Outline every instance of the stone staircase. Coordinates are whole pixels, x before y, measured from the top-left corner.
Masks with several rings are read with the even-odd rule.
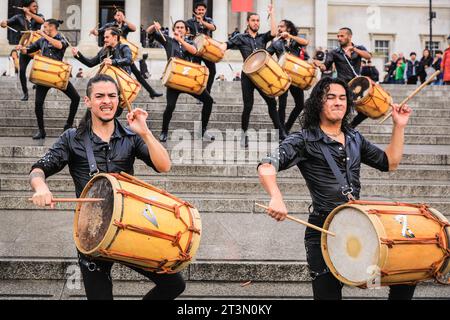
[[[272,126],[263,100],[256,94],[250,127],[258,131],[260,143],[253,139],[248,150],[240,149],[238,134],[235,145],[209,144],[194,140],[191,153],[180,151],[180,143],[169,139],[167,146],[173,162],[172,172],[155,175],[140,161],[135,162],[135,175],[196,205],[202,216],[203,229],[202,240],[196,261],[183,272],[188,285],[182,297],[186,299],[310,299],[312,295],[303,242],[304,227],[291,222],[277,223],[254,205],[255,201],[267,204],[268,198],[259,183],[256,171],[257,161],[275,146],[274,142],[261,143],[261,137],[267,138],[261,129],[271,130]],[[20,102],[20,86],[16,81],[1,79],[0,87],[0,299],[84,299],[84,291],[79,281],[74,281],[79,274],[75,257],[75,247],[72,237],[73,204],[60,204],[55,211],[37,209],[26,200],[32,193],[28,183],[28,173],[32,164],[44,153],[62,131],[68,112],[68,99],[55,89],[49,92],[45,107],[45,120],[48,137],[45,141],[33,141],[30,137],[36,130],[34,111],[34,92],[30,89],[31,101]],[[414,115],[406,132],[405,156],[398,171],[390,173],[381,173],[366,166],[362,168],[362,198],[373,200],[391,200],[407,202],[427,202],[449,217],[450,213],[450,90],[446,87],[427,87],[410,105],[414,108]],[[214,105],[209,128],[219,138],[225,138],[225,130],[239,130],[242,107],[239,83],[216,83],[213,89]],[[307,219],[306,213],[311,199],[298,169],[294,168],[279,174],[279,183],[291,213],[301,219]],[[114,290],[117,298],[140,298],[153,285],[129,269],[116,264],[113,270]],[[183,128],[184,136],[194,136],[194,122],[200,121],[200,106],[189,96],[181,95],[171,125],[171,134],[178,135]],[[159,136],[165,99],[150,100],[142,91],[133,106],[149,110],[149,127]],[[391,124],[388,120],[384,126],[369,119],[358,128],[367,138],[383,147],[390,141]],[[48,180],[50,189],[59,196],[74,196],[74,190],[67,168]],[[418,286],[416,299],[449,299],[450,287],[427,282]],[[382,299],[388,295],[386,289],[364,290],[346,287],[344,291],[345,298]],[[384,86],[393,96],[395,101],[400,101],[414,90],[413,86]],[[78,79],[75,84],[82,96],[87,81]],[[81,103],[76,120],[82,117],[85,107]],[[153,82],[157,90],[164,91],[159,83]],[[249,280],[251,285],[241,286]],[[288,106],[293,103],[289,97]]]

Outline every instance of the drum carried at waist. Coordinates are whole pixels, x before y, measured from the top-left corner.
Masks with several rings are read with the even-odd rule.
[[[141,84],[136,80],[131,77],[127,72],[120,68],[113,66],[102,65],[98,72],[100,74],[106,74],[110,76],[118,82],[119,87],[123,93],[121,91],[121,96],[120,107],[125,109],[126,105],[125,99],[122,97],[123,94],[130,104],[136,99],[141,88]]]
[[[322,233],[322,253],[327,266],[336,278],[347,285],[358,286],[363,288],[378,285],[385,286],[397,284],[412,284],[430,279],[434,279],[441,283],[450,284],[450,224],[443,214],[438,211],[423,204],[411,204],[359,201],[352,201],[334,209],[325,221],[324,228],[336,234],[334,238]]]
[[[179,272],[188,266],[194,258],[200,243],[202,225],[199,213],[191,204],[131,176],[127,174],[98,174],[87,184],[82,193],[81,198],[105,198],[100,202],[91,202],[79,203],[76,209],[74,223],[74,239],[77,247],[80,252],[91,257],[122,262],[146,270],[159,273],[175,273]]]
[[[317,81],[318,77],[318,69],[313,65],[289,53],[284,53],[280,58],[278,62],[282,69],[291,77],[292,81],[292,85],[296,86],[303,90],[307,90],[314,86]]]
[[[19,45],[24,46],[22,47],[27,47],[41,38],[43,37],[36,32],[34,31],[25,31],[19,41]],[[40,50],[29,54],[30,57],[34,57],[35,55],[40,54]]]
[[[361,77],[356,77],[349,82],[350,89],[353,93],[356,110],[373,119],[380,118],[388,112],[392,103],[392,98],[389,93],[384,90],[381,86],[368,77],[360,76]]]
[[[173,57],[169,59],[163,74],[162,81],[163,85],[170,88],[182,91],[183,92],[199,95],[206,89],[209,75],[209,71],[207,67],[199,64],[190,62],[182,59]]]
[[[139,47],[133,43],[129,41],[123,37],[120,37],[120,43],[123,44],[128,45],[132,53],[132,60],[133,62],[136,61],[137,58],[139,53]]]
[[[291,84],[291,78],[265,50],[257,50],[246,59],[243,66],[243,71],[259,89],[263,91],[263,93],[270,97],[278,97],[286,92]]]
[[[220,48],[220,42],[219,42],[204,34],[199,34],[193,40],[197,48],[197,55],[209,61],[217,63],[223,59],[224,55],[223,51]]]
[[[62,91],[66,90],[69,82],[72,68],[70,64],[39,55],[35,55],[32,65],[31,70],[29,77],[30,82],[39,85],[56,88],[62,90]]]

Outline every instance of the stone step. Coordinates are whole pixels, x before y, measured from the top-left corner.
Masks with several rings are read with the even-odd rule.
[[[221,178],[216,180],[212,180],[208,177],[192,177],[188,179],[185,177],[164,177],[156,175],[154,176],[141,177],[160,188],[170,191],[171,193],[180,195],[187,192],[198,194],[264,194],[264,191],[257,178]],[[450,195],[450,181],[421,181],[399,180],[393,181],[388,184],[383,180],[361,179],[362,188],[361,197],[374,196],[405,197],[445,197]],[[27,176],[21,176],[3,175],[0,179],[0,191],[25,191],[30,190],[29,184]],[[279,180],[280,191],[284,194],[308,195],[309,192],[305,184],[301,183],[299,172],[297,178]],[[56,176],[48,180],[49,187],[54,193],[61,192],[70,192],[74,190],[72,179]]]

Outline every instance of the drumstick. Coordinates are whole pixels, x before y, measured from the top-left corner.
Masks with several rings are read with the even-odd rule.
[[[417,94],[426,86],[437,76],[439,75],[441,71],[439,70],[438,70],[429,77],[429,79],[420,86],[406,98],[400,103],[399,107],[401,108],[410,100]],[[392,111],[390,111],[379,123],[379,124],[383,124],[386,120],[392,116]]]
[[[165,42],[167,42],[167,41],[164,35],[161,31],[161,30],[157,28],[155,26],[155,30],[156,28],[157,30],[162,37]],[[155,23],[157,22],[153,21],[154,24],[157,24]]]
[[[52,203],[85,203],[100,202],[106,200],[103,198],[53,198],[52,201]],[[33,200],[34,199],[30,198],[27,200],[32,202]]]
[[[324,229],[316,226],[307,222],[293,217],[289,215],[287,215],[286,218],[292,221],[299,223],[323,233],[325,233],[334,237],[336,236],[336,234],[327,230]],[[264,209],[268,211],[269,207],[262,205],[258,203],[255,203],[255,205]]]
[[[15,29],[7,25],[6,26],[6,27],[16,33],[17,33],[19,32]]]
[[[13,6],[12,7],[16,9],[24,10],[24,8],[23,7]]]

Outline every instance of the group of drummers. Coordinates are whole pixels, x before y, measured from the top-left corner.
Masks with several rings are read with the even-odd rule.
[[[268,8],[271,30],[260,34],[260,15],[249,12],[247,19],[247,30],[222,43],[213,40],[212,33],[216,28],[212,19],[205,16],[207,5],[200,3],[195,5],[193,19],[174,21],[171,37],[163,34],[159,23],[155,22],[145,30],[164,46],[168,61],[162,80],[167,89],[162,131],[157,140],[147,126],[148,112],[139,108],[131,109],[130,104],[136,97],[141,85],[145,87],[152,98],[160,96],[139,74],[133,62],[137,51],[126,39],[127,34],[136,30],[135,25],[127,21],[123,11],[117,9],[114,22],[90,32],[104,38],[104,46],[94,58],[86,58],[76,47],[71,50],[76,59],[90,67],[99,66],[99,73],[89,80],[84,99],[87,110],[78,128],[71,128],[80,98],[69,81],[63,86],[38,84],[36,88],[36,111],[39,127],[36,139],[45,138],[43,119],[43,101],[50,86],[58,88],[71,98],[71,108],[65,131],[43,157],[33,165],[29,181],[34,191],[33,203],[39,206],[54,206],[57,202],[45,180],[68,165],[75,185],[77,198],[86,199],[86,203],[77,205],[74,234],[87,299],[113,299],[111,267],[117,261],[129,266],[154,282],[156,286],[145,295],[144,299],[175,299],[185,290],[185,283],[179,271],[193,258],[199,245],[201,230],[198,213],[192,205],[133,177],[135,158],[141,159],[158,173],[169,172],[172,160],[161,142],[167,142],[170,122],[180,93],[187,93],[202,102],[202,131],[198,133],[204,140],[212,141],[216,138],[206,132],[214,101],[211,94],[216,67],[227,49],[238,48],[244,61],[241,79],[243,101],[242,126],[242,145],[248,147],[247,132],[256,89],[265,101],[274,127],[279,132],[280,146],[258,164],[260,182],[271,198],[267,211],[274,219],[281,221],[287,218],[287,209],[276,181],[277,172],[297,165],[313,198],[308,222],[319,228],[324,227],[331,212],[341,205],[369,207],[368,212],[373,212],[370,202],[359,202],[361,162],[381,171],[394,171],[400,163],[403,155],[404,134],[411,112],[409,106],[393,104],[389,94],[359,74],[362,58],[369,59],[371,54],[363,47],[352,44],[352,31],[348,28],[339,29],[339,48],[330,52],[324,62],[307,62],[306,47],[309,41],[299,37],[294,23],[284,19],[277,25],[272,4]],[[308,226],[305,236],[305,245],[315,299],[341,299],[343,283],[364,286],[363,278],[351,279],[353,272],[348,275],[335,264],[331,242],[324,246],[323,234]],[[412,299],[417,281],[448,274],[450,226],[441,216],[433,220],[442,233],[442,240],[432,244],[438,248],[430,270],[415,266],[407,272],[388,269],[382,269],[382,284],[391,286],[390,299]],[[39,39],[27,46],[21,46],[21,67],[30,59],[27,55],[39,51],[42,57],[61,62],[69,42],[57,31],[61,21],[51,19],[45,20],[38,14],[36,1],[29,1],[21,16],[2,23],[2,28],[17,20],[27,30],[36,30]],[[354,129],[366,117],[379,118],[391,110],[393,125],[391,141],[383,151]],[[343,242],[350,260],[358,266],[360,255],[367,256],[364,239],[353,236]],[[339,78],[326,77],[318,81],[318,70],[328,70],[334,63]],[[289,91],[296,105],[286,121],[286,106]],[[127,106],[127,128],[116,119]],[[398,204],[379,203],[386,210],[399,213]],[[107,220],[105,225],[87,226],[94,217]],[[168,242],[166,249],[159,248],[162,244],[146,244],[153,238]],[[288,134],[299,117],[302,130]],[[359,113],[351,123],[352,108],[360,103]],[[421,238],[401,240],[402,245],[407,240],[417,245],[424,245]],[[421,206],[418,212],[428,219],[433,215]],[[128,216],[127,210],[135,206],[139,215]],[[384,248],[396,246],[398,240],[394,237]],[[175,221],[165,226],[168,211]],[[136,247],[130,246],[131,233],[136,236]],[[306,102],[304,91],[311,88],[311,93]],[[163,255],[174,250],[177,256]],[[25,84],[24,101],[28,98]],[[386,262],[382,266],[396,267]],[[166,212],[164,219],[158,215]]]

